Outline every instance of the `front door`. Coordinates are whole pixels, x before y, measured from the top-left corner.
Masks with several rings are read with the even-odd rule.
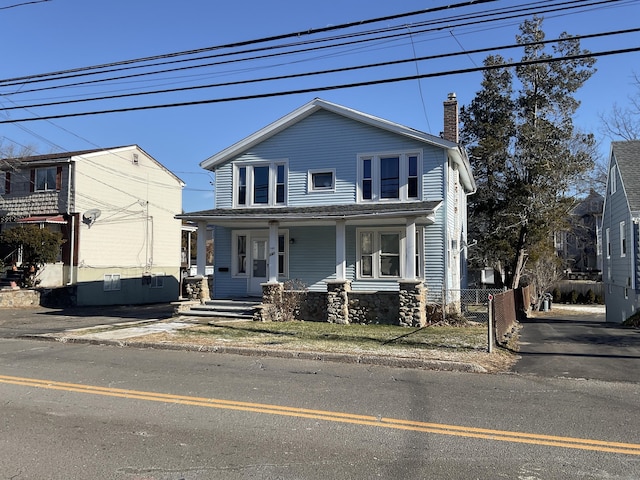
[[[252,244],[251,255],[252,260],[250,284],[249,287],[249,295],[262,296],[262,289],[261,284],[268,282],[268,239],[264,238],[253,238],[251,244]]]

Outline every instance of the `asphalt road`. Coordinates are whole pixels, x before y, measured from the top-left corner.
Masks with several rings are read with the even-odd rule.
[[[640,383],[640,329],[622,327],[618,324],[606,323],[603,308],[555,306],[548,312],[540,313],[522,323],[520,334],[520,359],[514,367],[514,372],[525,375],[533,374],[538,376],[579,378]]]
[[[5,339],[0,340],[0,479],[124,479],[128,480],[273,479],[567,479],[640,479],[640,384],[521,376],[455,373],[215,354]]]

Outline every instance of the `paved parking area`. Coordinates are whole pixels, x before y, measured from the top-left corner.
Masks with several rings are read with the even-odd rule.
[[[520,359],[513,368],[514,373],[554,377],[565,377],[628,382],[640,382],[640,329],[626,328],[618,324],[605,323],[605,307],[574,306],[554,305],[549,312],[536,312],[535,316],[523,322],[520,334]]]

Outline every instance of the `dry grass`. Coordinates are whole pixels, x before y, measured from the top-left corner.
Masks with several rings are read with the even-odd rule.
[[[380,325],[340,325],[316,322],[242,322],[234,321],[192,326],[184,329],[138,337],[135,341],[183,344],[201,346],[228,346],[279,350],[345,353],[364,355],[376,355],[429,360],[438,360],[479,364],[490,372],[508,371],[516,359],[515,355],[499,349],[491,354],[487,353],[487,337],[486,326],[470,326],[462,327],[436,326],[419,329]]]

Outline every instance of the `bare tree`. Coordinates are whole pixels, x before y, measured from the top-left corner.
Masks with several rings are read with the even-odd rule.
[[[602,133],[613,139],[634,140],[640,139],[640,78],[638,74],[633,73],[633,83],[636,88],[635,94],[628,96],[628,101],[623,107],[616,103],[614,104],[611,112],[607,115],[600,114],[600,118],[602,122]]]

